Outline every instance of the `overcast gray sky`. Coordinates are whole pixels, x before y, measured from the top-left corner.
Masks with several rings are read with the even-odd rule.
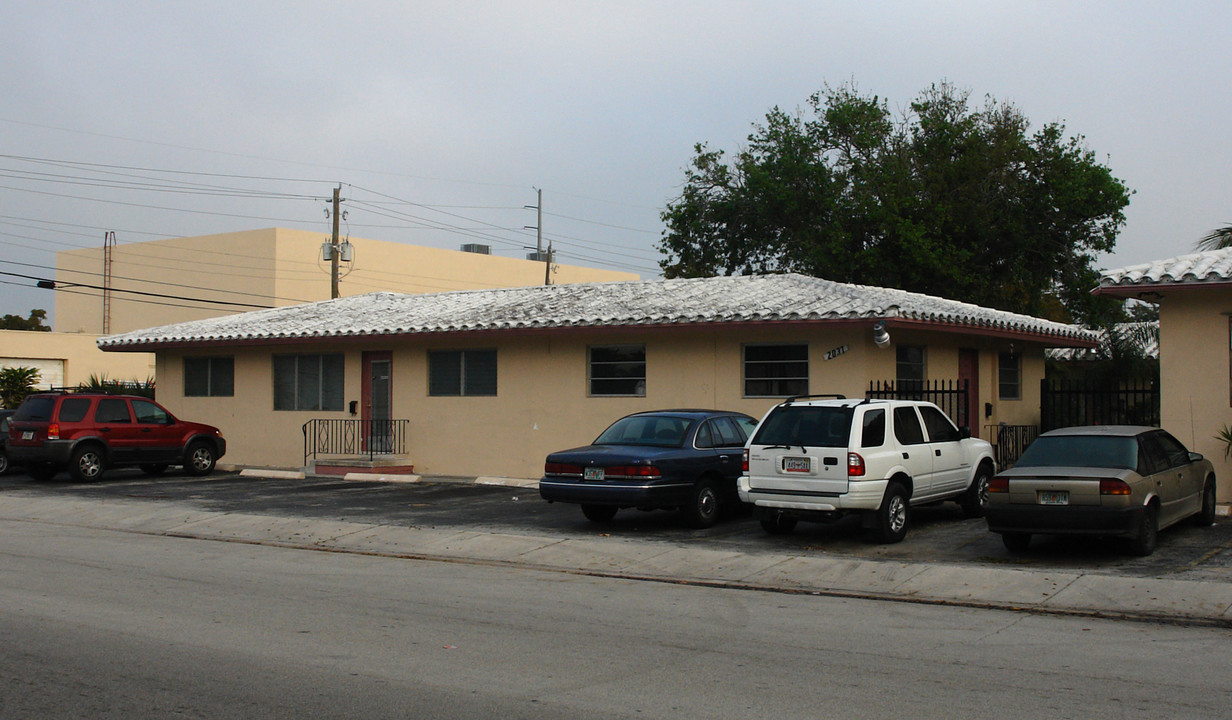
[[[1190,252],[1200,236],[1231,221],[1232,2],[724,2],[262,2],[63,2],[44,0],[6,6],[0,57],[0,271],[49,277],[57,250],[101,245],[105,231],[115,231],[119,243],[278,226],[329,232],[325,199],[342,183],[350,235],[453,249],[468,241],[490,244],[497,255],[522,256],[533,243],[535,188],[543,188],[544,226],[562,261],[658,275],[659,211],[678,193],[695,142],[735,151],[770,107],[797,108],[817,89],[850,81],[901,109],[931,83],[947,80],[981,98],[986,94],[1018,105],[1035,126],[1062,120],[1135,192],[1116,253],[1100,259],[1101,268],[1119,267]],[[35,289],[31,280],[0,274],[0,315],[53,307],[53,291]]]

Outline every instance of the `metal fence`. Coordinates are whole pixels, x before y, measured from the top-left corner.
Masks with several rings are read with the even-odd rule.
[[[1004,423],[993,425],[986,425],[988,437],[994,448],[995,458],[998,468],[1005,468],[1014,464],[1025,450],[1039,434],[1040,430],[1037,425],[1008,425]]]
[[[302,426],[304,438],[304,463],[323,455],[336,456],[367,456],[371,459],[378,455],[397,455],[406,453],[409,425],[408,419],[375,420],[349,419],[311,419]]]
[[[1127,383],[1111,388],[1094,387],[1086,383],[1044,379],[1041,383],[1041,432],[1062,427],[1085,425],[1111,425],[1115,424],[1160,426],[1160,394],[1158,381]]]
[[[928,401],[937,405],[960,427],[972,425],[968,414],[968,379],[954,380],[917,381],[897,383],[893,381],[871,381],[866,397],[872,399],[904,399]]]

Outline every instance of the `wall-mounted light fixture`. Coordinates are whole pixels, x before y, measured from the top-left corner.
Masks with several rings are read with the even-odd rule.
[[[878,321],[873,327],[873,340],[876,346],[881,349],[887,348],[890,344],[890,337],[884,321]]]

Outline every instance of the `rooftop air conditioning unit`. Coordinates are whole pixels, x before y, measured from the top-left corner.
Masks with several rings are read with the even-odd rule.
[[[536,252],[531,252],[526,255],[526,259],[529,260],[539,262],[548,262],[550,257],[548,252],[534,251]]]
[[[489,255],[491,254],[491,245],[473,243],[461,244],[461,251],[471,253]]]

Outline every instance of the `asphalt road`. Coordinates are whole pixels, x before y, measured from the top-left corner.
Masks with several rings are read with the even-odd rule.
[[[9,718],[466,718],[863,718],[908,715],[921,718],[1227,718],[1232,660],[1225,630],[774,593],[567,575],[520,568],[356,555],[140,534],[26,521],[0,524],[0,717]],[[167,492],[179,482],[135,483],[117,479],[90,489],[51,485],[41,491],[138,493]],[[184,482],[182,490],[222,502],[234,480]],[[458,491],[425,488],[396,498],[429,500]],[[309,508],[339,491],[312,488],[300,499]],[[493,509],[515,501],[491,490],[476,494]],[[343,496],[368,494],[359,486]]]
[[[790,551],[893,561],[1091,571],[1116,575],[1227,582],[1232,576],[1232,519],[1220,518],[1214,526],[1198,528],[1186,524],[1162,532],[1157,553],[1147,558],[1131,557],[1118,541],[1089,538],[1036,538],[1028,553],[1010,554],[982,520],[965,520],[954,503],[914,509],[911,530],[902,544],[877,545],[854,518],[832,525],[802,523],[791,536],[767,536],[748,513],[736,513],[711,529],[695,530],[684,527],[673,512],[622,511],[611,524],[598,525],[585,520],[576,506],[545,503],[535,489],[480,485],[445,479],[412,484],[345,481],[327,478],[296,480],[249,478],[220,473],[199,479],[170,474],[152,479],[137,471],[113,470],[101,482],[85,485],[72,483],[63,474],[53,481],[39,482],[22,475],[0,476],[0,491],[184,502],[205,510],[326,519],[386,525],[454,528],[565,537],[606,535],[680,544],[698,543],[749,553]]]

